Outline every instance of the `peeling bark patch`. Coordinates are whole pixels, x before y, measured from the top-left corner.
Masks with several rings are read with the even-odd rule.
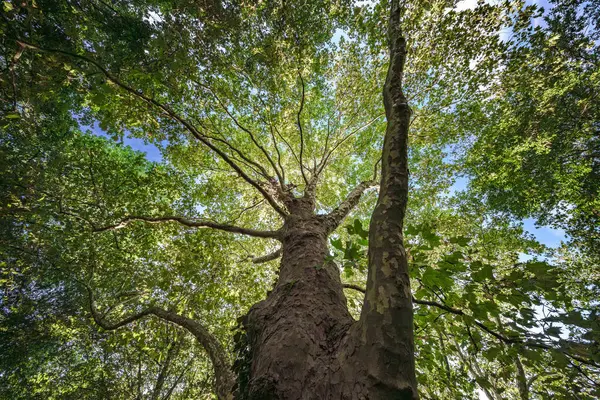
[[[381,271],[383,272],[385,276],[389,278],[392,274],[393,272],[391,266],[390,268],[390,263],[393,259],[392,257],[390,260],[390,254],[387,252],[383,252],[383,262],[381,267]]]
[[[378,313],[383,314],[384,314],[387,308],[389,308],[389,297],[384,287],[380,286],[378,290],[378,295],[377,304],[376,308]]]

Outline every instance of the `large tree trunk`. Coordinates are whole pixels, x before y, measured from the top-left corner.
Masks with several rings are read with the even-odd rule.
[[[309,190],[303,198],[289,198],[285,203],[290,214],[286,219],[282,233],[283,253],[278,282],[268,297],[250,310],[245,322],[249,351],[247,384],[240,385],[238,397],[260,400],[277,399],[365,399],[378,400],[399,399],[418,400],[414,356],[412,298],[402,232],[408,194],[407,144],[411,110],[402,91],[402,78],[407,46],[400,28],[400,6],[398,0],[392,0],[389,28],[390,63],[383,93],[388,124],[384,142],[379,199],[371,220],[369,240],[369,269],[365,299],[360,320],[354,323],[349,313],[336,264],[326,262],[328,234],[331,230],[330,218],[315,215],[313,193]]]
[[[298,199],[295,212],[286,221],[282,237],[283,253],[278,282],[266,300],[255,305],[248,314],[246,324],[251,354],[250,379],[247,394],[249,399],[331,399],[328,378],[333,357],[342,339],[353,322],[348,310],[340,279],[339,269],[333,264],[325,262],[327,251],[327,229],[323,219],[315,216],[309,201]]]
[[[247,385],[239,388],[238,398],[249,399],[416,399],[416,383],[414,379],[414,357],[412,353],[412,307],[401,301],[407,296],[410,303],[410,291],[404,288],[407,277],[405,272],[394,271],[377,286],[390,292],[372,301],[373,306],[365,305],[366,320],[354,321],[349,314],[337,266],[325,261],[327,253],[327,229],[323,219],[310,212],[303,215],[292,214],[286,223],[283,236],[283,257],[281,262],[279,279],[274,289],[265,300],[252,307],[245,320],[249,350]],[[376,244],[372,257],[381,257],[382,247],[391,244],[378,238],[371,238]],[[405,254],[400,242],[393,242],[399,254]],[[382,223],[377,217],[373,223]]]

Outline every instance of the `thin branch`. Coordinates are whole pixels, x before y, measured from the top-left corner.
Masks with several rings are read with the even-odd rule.
[[[582,363],[596,367],[600,367],[600,365],[591,360],[587,360],[581,357],[571,354],[564,350],[542,343],[532,341],[526,338],[507,337],[500,333],[496,332],[489,328],[481,322],[473,319],[473,323],[482,330],[499,340],[505,343],[522,345],[527,347],[531,347],[558,351],[573,359]],[[464,311],[447,306],[447,305],[431,301],[413,299],[413,303],[436,307],[447,311],[452,314],[464,316],[464,315],[469,316]]]
[[[456,340],[456,338],[454,338],[455,347],[460,358],[462,362],[466,365],[468,370],[473,376],[477,380],[482,380],[487,381],[483,375],[481,370],[476,362],[476,358],[467,358],[462,351],[460,346]],[[484,392],[488,399],[492,400],[496,400],[496,396],[492,393],[488,387],[484,385],[478,384],[478,385]],[[493,392],[496,393],[495,388],[490,385]]]
[[[264,108],[268,113],[268,117],[269,121],[266,121],[262,114],[253,107],[264,124],[269,127],[269,129],[273,144],[277,154],[280,172],[278,172],[276,167],[273,166],[280,180],[280,185],[283,190],[285,183],[285,171],[283,168],[281,161],[281,154],[277,145],[277,142],[275,138],[274,133],[273,125],[269,106],[266,103],[260,94],[260,90],[258,89],[258,85],[255,84],[251,77],[242,70],[234,66],[234,69],[244,76],[257,91],[257,97]]]
[[[254,144],[265,156],[275,172],[281,182],[282,178],[273,160],[269,154],[266,150],[256,139],[253,133],[247,128],[240,123],[237,119],[229,110],[216,93],[210,87],[199,82],[195,81],[195,83],[209,91],[217,101],[221,107],[235,124],[239,128],[243,131],[248,134]],[[269,176],[266,177],[270,178]]]
[[[182,379],[185,374],[193,363],[189,363],[182,368],[180,373],[173,384],[169,389],[162,399],[163,400],[168,400],[171,396],[173,392]]]
[[[179,123],[184,127],[197,139],[217,154],[228,164],[247,182],[258,190],[265,198],[269,203],[280,215],[285,217],[287,213],[260,184],[245,173],[227,154],[212,143],[189,122],[166,105],[146,95],[140,90],[135,89],[125,84],[115,77],[106,69],[94,60],[84,56],[66,51],[57,49],[48,49],[18,40],[17,42],[27,48],[38,51],[62,54],[69,57],[81,60],[94,66],[100,70],[110,82],[118,86],[124,90],[152,105],[164,111],[169,118]]]
[[[228,232],[241,234],[255,237],[279,239],[279,231],[262,231],[230,225],[222,224],[204,220],[193,220],[176,216],[155,217],[135,216],[130,216],[121,220],[119,223],[94,229],[94,232],[100,232],[120,229],[135,221],[140,221],[148,223],[177,222],[187,227],[200,228],[211,228]]]
[[[377,181],[378,174],[379,168],[379,164],[381,163],[382,159],[382,157],[379,157],[379,158],[376,162],[374,166],[373,176],[374,176],[373,180],[376,181]]]
[[[179,342],[171,342],[168,347],[166,358],[164,362],[160,367],[158,376],[157,376],[153,390],[150,397],[150,400],[158,400],[161,392],[163,388],[172,360],[176,357],[179,351],[181,343]]]
[[[85,285],[88,292],[90,312],[96,324],[106,330],[114,330],[151,315],[175,324],[184,328],[196,337],[207,353],[212,362],[215,374],[217,395],[220,400],[231,399],[232,397],[231,392],[235,381],[230,362],[227,357],[227,354],[219,341],[206,327],[196,321],[173,312],[154,306],[149,307],[139,312],[114,323],[109,322],[97,312],[92,288],[88,285]]]
[[[299,166],[303,166],[302,165],[298,156],[294,150],[294,149],[284,136],[282,134],[277,127],[278,126],[273,126],[275,130],[275,131],[282,140],[286,145],[290,151],[295,160],[298,164]]]
[[[600,365],[591,360],[587,360],[578,356],[571,354],[564,350],[553,347],[544,343],[534,342],[527,339],[519,338],[510,338],[494,331],[478,321],[474,320],[475,325],[484,331],[503,342],[510,344],[516,344],[528,347],[532,347],[558,351],[575,360],[587,365],[599,368]],[[444,304],[432,301],[423,300],[419,300],[413,297],[412,302],[416,304],[431,306],[441,309],[453,314],[463,316],[468,315],[461,310],[453,308]],[[357,285],[349,284],[343,284],[343,287],[353,289],[361,292],[366,293],[365,289]]]
[[[321,161],[318,166],[317,174],[321,174],[323,170],[326,166],[331,156],[337,149],[340,146],[345,142],[351,137],[357,133],[365,129],[371,125],[380,118],[386,114],[382,113],[369,121],[365,124],[355,129],[346,135],[341,139],[333,146],[331,150],[325,153]]]
[[[269,128],[273,144],[274,149],[275,148],[277,155],[278,159],[277,159],[281,174],[280,186],[283,188],[285,185],[285,171],[282,165],[281,158],[281,153],[277,144],[276,138],[275,138],[273,126],[272,127],[272,122],[269,122]],[[270,120],[270,115],[269,118]]]
[[[600,387],[600,381],[594,381],[580,366],[570,361],[570,365],[574,367],[576,369],[593,385],[597,387]]]
[[[262,200],[257,201],[249,206],[245,207],[236,214],[238,215],[234,218],[229,220],[229,223],[234,223],[238,221],[242,216],[245,213],[259,206],[264,203],[265,199],[260,199]]]
[[[521,362],[518,353],[515,357],[515,362],[517,369],[517,384],[519,391],[521,399],[519,400],[529,400],[529,388],[527,384],[527,378],[523,366]]]
[[[451,376],[451,369],[449,364],[448,355],[445,344],[443,338],[442,332],[439,330],[437,330],[439,341],[443,356],[445,371],[446,372],[447,384],[450,385],[452,381]]]
[[[14,111],[17,111],[17,88],[16,75],[15,68],[16,70],[16,65],[23,52],[25,48],[21,43],[18,43],[19,47],[12,59],[10,66],[10,71],[12,83],[13,95],[13,103]]]
[[[475,339],[472,334],[471,329],[472,328],[468,325],[466,325],[467,331],[467,333],[469,337],[471,342],[475,349],[475,354],[479,352],[480,350],[478,345]]]
[[[233,151],[240,156],[242,160],[244,160],[246,165],[253,170],[258,174],[263,176],[265,178],[269,180],[270,176],[264,167],[258,163],[248,157],[236,147],[229,142],[225,139],[225,135],[218,129],[210,116],[209,120],[215,132],[223,137],[223,138],[216,137],[211,135],[204,135],[212,140],[213,140],[224,144]]]
[[[301,114],[303,110],[305,99],[305,86],[304,81],[300,72],[299,73],[299,77],[301,82],[302,88],[302,94],[301,101],[299,109],[297,113],[297,125],[299,130],[300,136],[300,151],[299,160],[301,172],[303,178],[307,186],[309,183],[304,171],[303,159],[304,143],[303,131],[301,121]]]
[[[329,114],[328,113],[327,122],[327,133],[323,149],[323,153],[321,157],[321,159],[318,165],[322,163],[325,158],[327,154],[327,150],[329,145],[329,141],[331,136],[332,131],[333,131],[330,126],[330,121],[331,119]]]
[[[266,262],[274,260],[280,257],[283,253],[283,250],[284,249],[280,248],[275,251],[266,255],[258,257],[252,258],[252,263],[257,264]]]

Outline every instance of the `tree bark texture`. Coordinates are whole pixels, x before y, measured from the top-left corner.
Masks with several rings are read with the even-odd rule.
[[[406,52],[406,43],[400,28],[400,4],[393,0],[389,28],[390,64],[383,92],[387,123],[382,159],[382,170],[379,198],[371,220],[369,242],[369,270],[365,299],[360,320],[354,322],[348,311],[338,268],[332,263],[326,262],[328,234],[332,231],[332,221],[340,222],[347,213],[345,204],[328,216],[315,215],[312,193],[286,201],[288,212],[280,239],[283,243],[279,279],[274,289],[265,300],[252,307],[245,320],[249,352],[247,381],[238,387],[238,398],[258,400],[279,399],[411,399],[418,399],[414,359],[412,298],[402,232],[408,193],[407,143],[411,111],[402,90],[402,78]]]

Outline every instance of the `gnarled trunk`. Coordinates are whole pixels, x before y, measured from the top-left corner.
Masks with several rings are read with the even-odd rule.
[[[255,305],[247,315],[246,325],[251,353],[250,380],[246,392],[249,399],[330,399],[328,378],[332,358],[339,346],[341,340],[353,322],[347,308],[346,299],[343,292],[338,268],[332,263],[324,261],[327,254],[327,231],[324,223],[309,207],[289,216],[282,233],[283,251],[278,282],[266,300]]]
[[[301,216],[291,215],[284,228],[283,240],[283,257],[281,261],[279,279],[274,289],[265,300],[252,307],[244,321],[250,350],[248,383],[238,394],[238,398],[256,400],[261,399],[416,399],[412,342],[406,343],[408,335],[412,340],[412,313],[411,306],[398,309],[397,305],[387,303],[385,310],[375,309],[376,316],[370,316],[364,321],[354,321],[349,314],[337,265],[324,261],[328,253],[326,230],[322,218],[312,214]],[[386,296],[405,291],[397,279],[404,284],[405,274],[396,270],[384,287],[391,285]],[[405,322],[395,327],[400,320]],[[390,316],[390,311],[398,314]]]

